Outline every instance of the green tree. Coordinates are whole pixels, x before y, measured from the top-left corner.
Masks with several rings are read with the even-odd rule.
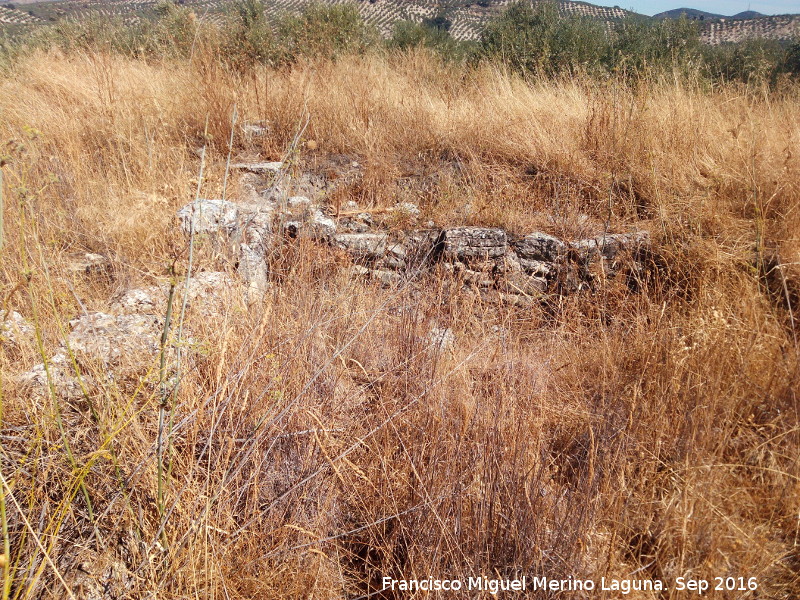
[[[541,74],[551,74],[563,71],[594,70],[599,66],[607,43],[603,26],[599,21],[572,15],[561,15],[557,5],[552,2],[545,2],[534,5],[524,0],[518,0],[510,5],[499,17],[488,24],[481,37],[480,54],[485,57],[502,61],[521,72]]]
[[[239,0],[233,4],[230,19],[227,24],[224,37],[223,48],[224,55],[238,65],[242,66],[249,63],[264,63],[274,59],[276,54],[274,37],[270,25],[265,16],[265,7],[262,0]]]
[[[790,71],[786,60],[788,55],[786,46],[775,40],[755,39],[750,39],[734,44],[725,44],[718,46],[705,48],[704,53],[705,62],[704,67],[706,73],[711,79],[719,81],[738,81],[755,84],[774,82],[778,74],[783,71]]]
[[[697,23],[682,17],[678,19],[663,19],[659,21],[632,16],[618,22],[613,31],[607,63],[609,67],[637,74],[642,74],[657,70],[665,70],[677,67],[687,68],[700,63],[700,38]]]
[[[375,29],[365,24],[356,6],[351,4],[337,4],[333,5],[316,3],[310,5],[299,15],[284,14],[277,21],[277,40],[283,54],[283,59],[290,61],[300,56],[335,58],[340,55],[352,53],[362,53],[378,43],[379,35]]]
[[[410,21],[400,21],[394,24],[393,34],[387,43],[388,47],[403,50],[412,48],[425,47],[435,52],[445,59],[452,60],[463,59],[469,51],[469,43],[456,41],[446,28],[432,26],[427,22],[417,23]]]
[[[800,39],[791,44],[787,49],[783,64],[783,70],[795,76],[800,76]]]

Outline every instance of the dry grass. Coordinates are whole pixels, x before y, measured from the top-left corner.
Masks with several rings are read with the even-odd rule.
[[[149,64],[101,54],[25,58],[0,85],[0,140],[11,160],[4,168],[6,243],[1,260],[4,305],[37,320],[46,354],[62,340],[67,321],[85,310],[104,310],[114,293],[164,279],[171,261],[186,265],[185,242],[174,225],[174,211],[195,196],[199,146],[210,144],[203,196],[220,195],[234,102],[243,118],[268,121],[272,132],[255,143],[236,142],[238,155],[279,159],[306,113],[317,150],[296,157],[307,168],[322,168],[334,153],[363,162],[366,176],[342,193],[364,204],[387,205],[399,197],[420,201],[426,220],[501,225],[519,233],[542,225],[542,211],[559,216],[551,232],[579,236],[579,214],[620,229],[633,224],[650,229],[657,243],[651,277],[639,293],[610,286],[524,310],[488,304],[431,273],[414,286],[391,290],[347,279],[343,257],[307,242],[285,245],[273,260],[274,284],[264,305],[247,308],[234,297],[214,320],[192,309],[187,320],[194,343],[177,400],[165,515],[156,504],[157,358],[130,376],[96,381],[83,401],[45,400],[19,392],[12,377],[40,360],[35,347],[2,348],[2,470],[10,560],[4,597],[66,597],[65,585],[81,598],[85,573],[115,573],[108,597],[152,598],[338,598],[373,593],[383,577],[534,575],[589,577],[758,576],[759,594],[717,593],[716,598],[797,598],[800,594],[800,448],[797,349],[790,315],[799,294],[800,106],[796,90],[771,95],[738,88],[707,92],[685,83],[653,83],[634,90],[612,82],[569,81],[528,84],[488,68],[465,74],[420,54],[300,65],[290,70],[229,74],[208,58],[180,64]],[[66,256],[79,250],[113,257],[111,277],[89,279],[66,272]],[[436,352],[425,339],[433,326],[453,328],[454,349]],[[199,248],[198,268],[211,268],[214,249]],[[76,464],[69,461],[56,418],[60,418]],[[86,374],[101,372],[101,365],[80,365]],[[80,483],[92,501],[91,520]]]

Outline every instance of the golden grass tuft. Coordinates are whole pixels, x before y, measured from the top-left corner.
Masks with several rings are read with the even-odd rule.
[[[800,187],[800,105],[796,88],[776,94],[740,88],[703,89],[688,82],[653,82],[635,87],[583,79],[527,82],[488,67],[466,72],[420,53],[302,63],[290,69],[232,73],[201,53],[191,61],[144,62],[98,53],[64,56],[52,53],[25,57],[0,84],[0,140],[10,161],[4,168],[5,232],[0,284],[4,307],[37,319],[47,356],[64,337],[68,321],[86,310],[105,310],[111,297],[127,288],[166,281],[170,264],[186,267],[186,244],[174,223],[174,211],[194,198],[200,147],[209,146],[202,196],[221,196],[234,103],[241,119],[268,123],[269,134],[247,142],[236,133],[235,154],[279,160],[306,117],[308,143],[296,157],[298,168],[323,168],[330,156],[343,155],[364,165],[364,179],[343,189],[344,198],[377,207],[408,199],[420,203],[425,221],[500,225],[520,234],[537,227],[573,239],[597,223],[617,230],[644,226],[656,240],[650,275],[637,292],[610,285],[525,309],[490,305],[432,272],[415,285],[391,290],[346,277],[347,259],[307,242],[285,243],[272,259],[273,283],[263,304],[247,307],[233,289],[225,311],[212,321],[194,306],[187,317],[193,343],[176,403],[164,517],[158,512],[155,449],[160,398],[156,362],[132,379],[104,380],[103,365],[79,364],[90,382],[86,399],[35,398],[14,384],[14,377],[41,360],[35,345],[1,346],[3,525],[9,551],[3,598],[86,596],[86,569],[111,586],[105,597],[341,598],[372,594],[383,576],[411,578],[531,574],[555,577],[758,577],[759,597],[788,599],[800,596],[798,353],[795,328]],[[101,253],[113,259],[109,277],[89,278],[66,271],[67,255],[76,251]],[[453,329],[454,348],[436,350],[426,341],[433,327]],[[196,268],[211,270],[217,257],[213,244],[199,243]],[[61,417],[77,466],[67,459],[56,416]],[[80,484],[92,501],[91,519]]]

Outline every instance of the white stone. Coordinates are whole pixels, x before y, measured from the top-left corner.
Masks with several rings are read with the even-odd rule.
[[[495,228],[469,227],[455,227],[447,229],[442,232],[442,241],[443,251],[446,257],[462,260],[498,258],[505,254],[507,247],[507,238],[504,230]]]
[[[361,265],[352,265],[349,270],[350,276],[354,278],[358,278],[367,277],[370,275],[371,271],[370,269]]]
[[[417,205],[411,202],[401,202],[394,207],[394,211],[403,215],[406,215],[413,218],[417,218],[421,213],[421,211]]]
[[[451,351],[455,348],[456,337],[452,330],[453,329],[435,326],[427,333],[427,342],[435,351]]]
[[[236,163],[231,165],[231,168],[248,171],[253,173],[262,174],[276,174],[284,167],[283,163],[279,161],[272,162],[244,163]]]
[[[99,312],[85,315],[70,322],[72,329],[68,337],[69,347],[77,358],[98,361],[105,363],[116,363],[122,360],[129,361],[131,358],[157,354],[160,348],[161,327],[159,319],[155,316],[135,314],[114,316],[106,313]]]
[[[515,249],[520,258],[526,260],[532,260],[548,262],[556,262],[564,256],[568,247],[564,242],[553,236],[545,233],[537,232],[533,232],[515,244]]]
[[[273,239],[273,206],[258,204],[239,204],[221,200],[199,200],[187,205],[178,211],[181,227],[185,234],[189,235],[193,222],[195,233],[223,233],[231,243],[242,274],[249,283],[255,282],[262,287],[267,276],[266,265],[266,256]]]
[[[548,281],[543,277],[517,272],[509,275],[507,279],[509,291],[516,294],[531,295],[537,296],[547,291],[548,287]]]
[[[356,219],[362,222],[368,226],[372,226],[374,222],[373,219],[372,214],[368,212],[362,212],[356,215]]]
[[[267,207],[240,207],[239,212],[239,217],[232,235],[232,239],[248,244],[254,248],[261,248],[265,253],[272,243],[273,219],[273,211]]]
[[[123,293],[111,306],[111,311],[115,314],[154,314],[156,311],[156,299],[163,295],[162,291],[158,287],[154,287],[130,289]]]
[[[265,135],[269,132],[269,128],[267,125],[259,123],[246,123],[242,125],[242,131],[246,137],[260,137]]]
[[[637,231],[630,233],[608,234],[603,234],[590,239],[580,240],[571,245],[578,253],[581,259],[586,260],[598,255],[602,256],[605,260],[613,260],[622,252],[626,250],[633,251],[650,246],[650,240],[649,231]]]
[[[263,252],[252,248],[246,244],[242,244],[239,249],[239,253],[238,272],[246,282],[248,282],[251,289],[264,293],[269,286],[268,279],[268,266]]]
[[[357,258],[381,258],[386,252],[388,239],[388,235],[383,233],[341,233],[333,236],[333,244],[337,247],[347,250],[352,255]]]
[[[326,215],[320,210],[316,209],[311,216],[310,221],[311,229],[314,237],[327,239],[335,235],[337,230],[337,226],[334,220]]]
[[[74,568],[64,573],[65,580],[75,597],[85,600],[114,600],[130,597],[132,589],[136,582],[136,577],[122,561],[109,554],[101,555],[90,549],[76,550],[78,557]]]
[[[302,208],[307,207],[311,205],[311,199],[305,196],[291,196],[287,201],[288,206],[292,208]]]
[[[225,295],[234,287],[235,283],[231,277],[224,272],[212,271],[204,271],[193,274],[190,279],[188,289],[188,298],[189,302],[204,302],[225,300]]]
[[[399,270],[406,267],[406,262],[405,258],[407,254],[406,248],[400,244],[394,244],[389,249],[386,255],[382,260],[382,264],[390,269]]]
[[[373,269],[370,273],[371,278],[378,281],[385,286],[389,286],[398,285],[402,280],[399,274],[391,270],[379,269]]]
[[[35,330],[34,326],[19,313],[15,311],[11,311],[0,325],[0,343],[18,346],[25,342],[33,341]]]
[[[17,380],[22,387],[27,389],[34,395],[38,397],[47,397],[49,393],[51,382],[56,395],[61,398],[70,399],[80,398],[83,394],[80,383],[77,377],[73,366],[65,351],[61,350],[49,360],[46,368],[44,363],[37,364],[33,368],[19,376]],[[84,383],[88,385],[90,378],[84,375]]]
[[[105,272],[111,267],[110,262],[108,258],[102,255],[94,253],[77,253],[70,255],[67,267],[70,272],[89,274]]]
[[[179,210],[177,214],[183,233],[188,236],[191,232],[193,222],[195,234],[207,234],[219,232],[230,233],[237,225],[238,208],[235,203],[217,199],[201,199],[190,203]]]
[[[554,263],[549,262],[525,259],[519,258],[519,264],[524,272],[530,275],[535,275],[541,277],[546,277],[552,272]]]

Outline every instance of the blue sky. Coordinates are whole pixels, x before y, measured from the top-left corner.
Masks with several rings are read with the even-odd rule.
[[[750,9],[765,14],[777,14],[800,13],[800,0],[767,0],[763,1],[749,0],[634,0],[615,0],[621,8],[632,9],[643,14],[652,15],[669,9],[688,7],[719,14],[730,15]],[[610,4],[608,0],[597,4]]]

